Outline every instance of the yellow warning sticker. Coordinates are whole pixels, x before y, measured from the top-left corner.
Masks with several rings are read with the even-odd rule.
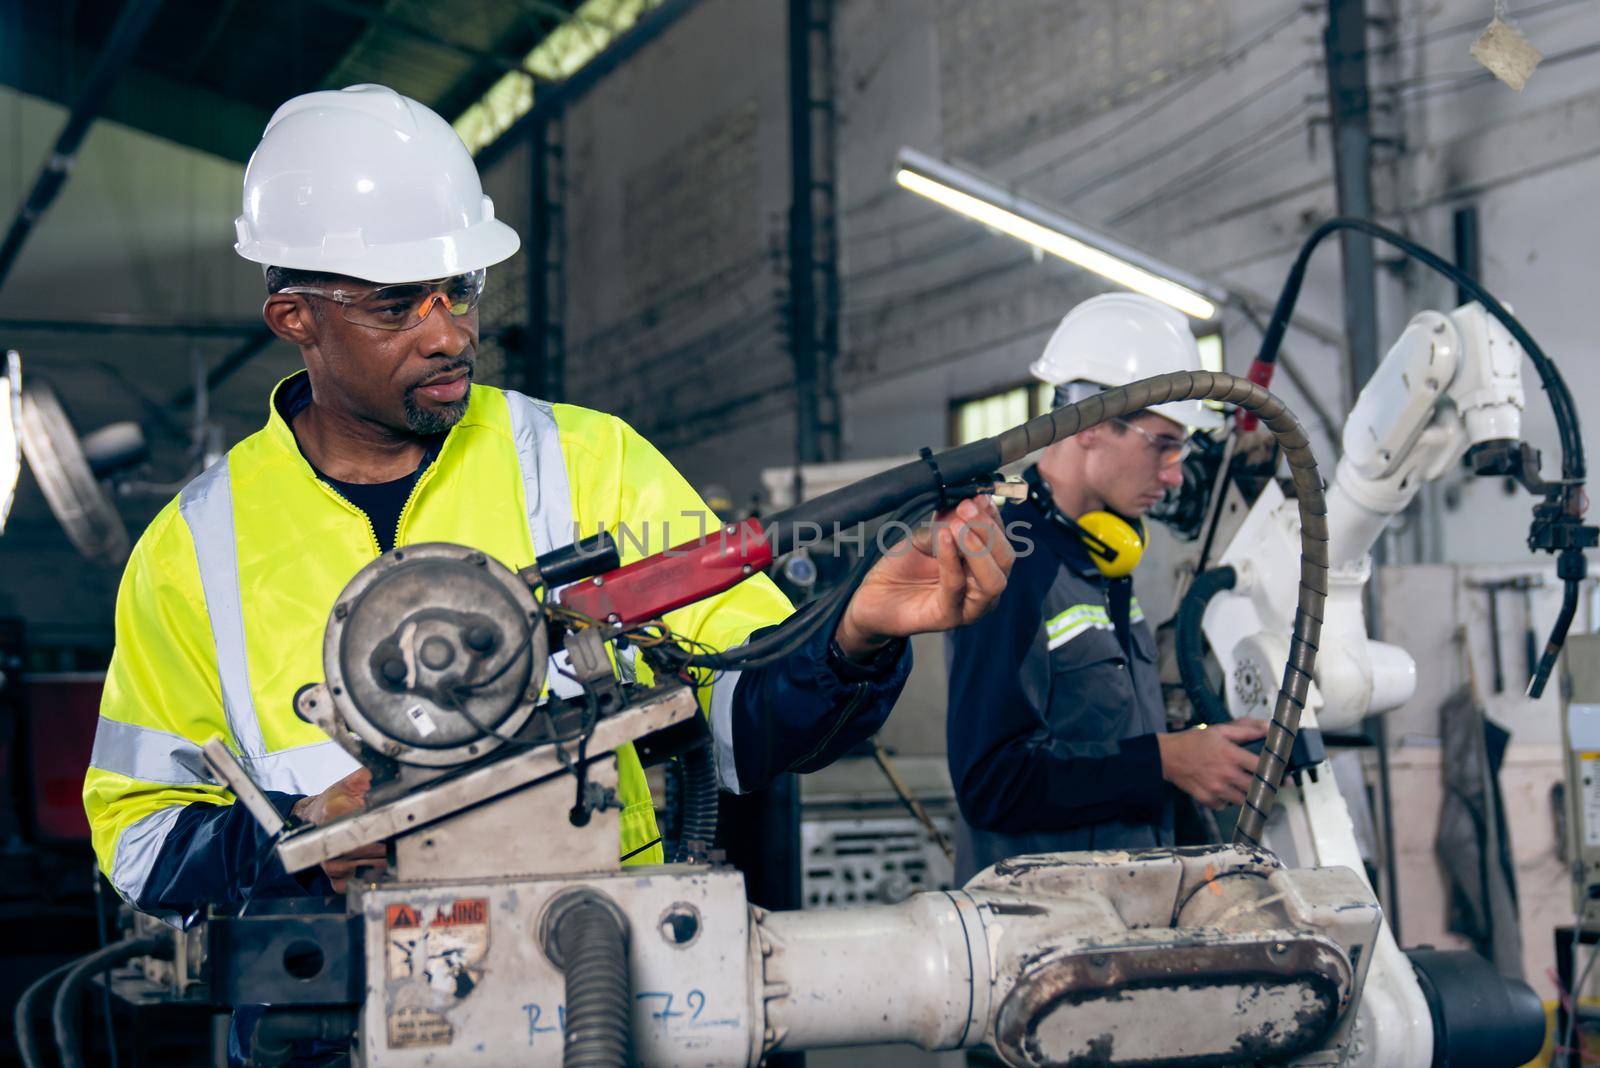
[[[449,1045],[454,1038],[453,1028],[443,1012],[472,993],[482,979],[489,943],[489,906],[486,898],[470,898],[441,902],[388,904],[385,913],[385,952],[386,978],[392,983],[387,1016],[388,1046],[395,1049]]]

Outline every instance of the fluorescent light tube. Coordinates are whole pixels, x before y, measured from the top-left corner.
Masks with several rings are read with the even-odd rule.
[[[1159,300],[1200,321],[1215,318],[1222,295],[1204,283],[1045,207],[1006,190],[992,182],[908,149],[902,149],[894,178],[900,186],[982,224],[1099,275],[1120,286]]]

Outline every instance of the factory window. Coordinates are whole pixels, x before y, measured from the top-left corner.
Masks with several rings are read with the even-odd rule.
[[[958,400],[951,405],[950,437],[952,445],[962,445],[1000,433],[1048,410],[1055,390],[1047,383],[1031,382],[977,397]],[[1223,371],[1223,338],[1220,330],[1196,338],[1204,370]],[[1207,401],[1207,405],[1220,410],[1221,404]]]
[[[962,445],[1005,431],[1046,410],[1052,394],[1051,387],[1043,383],[1029,383],[973,398],[963,399],[952,404],[950,434],[952,445]]]
[[[475,154],[500,136],[533,107],[536,78],[548,83],[541,91],[548,91],[580,69],[664,0],[585,0],[579,5],[523,1],[518,6],[557,11],[565,20],[523,58],[523,69],[506,72],[485,94],[454,121],[453,127],[471,152]]]
[[[1224,371],[1223,333],[1219,330],[1196,338],[1200,354],[1202,369],[1212,371]],[[1204,406],[1220,412],[1224,407],[1219,401],[1201,401]]]

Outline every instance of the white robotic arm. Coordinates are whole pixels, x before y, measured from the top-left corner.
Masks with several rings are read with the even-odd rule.
[[[1328,494],[1331,569],[1329,599],[1310,705],[1325,730],[1351,729],[1367,715],[1400,706],[1415,692],[1415,664],[1403,649],[1368,639],[1361,594],[1370,575],[1370,549],[1390,520],[1408,506],[1423,483],[1442,477],[1473,444],[1520,438],[1523,393],[1520,374],[1521,349],[1501,325],[1472,303],[1446,315],[1429,310],[1414,317],[1361,393],[1342,433],[1344,451]],[[1228,704],[1235,715],[1267,715],[1288,650],[1283,636],[1292,624],[1300,526],[1295,508],[1273,484],[1258,499],[1219,562],[1235,569],[1235,587],[1213,599],[1206,612],[1203,631],[1223,667]]]
[[[1523,393],[1520,376],[1521,349],[1505,329],[1475,303],[1446,315],[1429,310],[1413,318],[1363,390],[1344,427],[1342,456],[1327,495],[1331,569],[1322,641],[1302,725],[1332,730],[1353,730],[1365,716],[1399,707],[1414,694],[1417,667],[1405,649],[1368,638],[1362,595],[1371,571],[1370,549],[1391,519],[1407,508],[1423,483],[1440,478],[1476,443],[1520,438]],[[1275,483],[1269,483],[1219,561],[1235,573],[1235,585],[1211,600],[1203,620],[1204,634],[1223,668],[1228,706],[1233,715],[1268,716],[1289,648],[1284,635],[1293,618],[1300,535],[1297,512]],[[1386,925],[1379,934],[1361,1008],[1361,1034],[1349,1063],[1375,1065],[1425,1065],[1431,1062],[1434,1036],[1425,999],[1411,966]],[[1339,865],[1363,871],[1349,811],[1331,774],[1284,785],[1268,832],[1268,845],[1290,865]]]

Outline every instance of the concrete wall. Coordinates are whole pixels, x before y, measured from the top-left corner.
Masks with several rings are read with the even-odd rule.
[[[761,466],[793,459],[789,361],[780,342],[782,261],[777,253],[789,200],[784,4],[705,0],[643,52],[612,74],[571,108],[561,131],[565,155],[567,399],[620,414],[664,449],[693,481],[754,489]]]

